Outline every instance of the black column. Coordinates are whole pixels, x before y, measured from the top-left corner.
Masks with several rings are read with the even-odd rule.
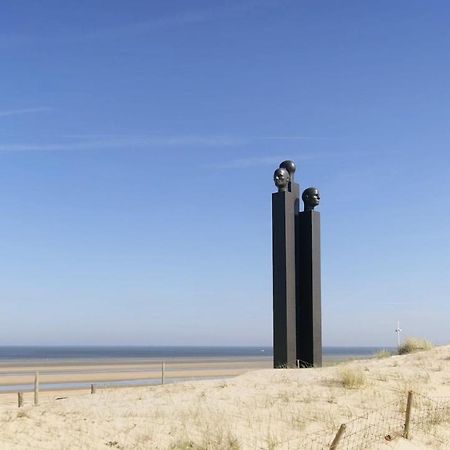
[[[322,343],[321,320],[321,266],[320,243],[320,213],[312,210],[299,212],[296,219],[296,338],[297,358],[302,366],[311,366],[318,367],[322,366]]]
[[[272,193],[272,222],[273,244],[273,331],[274,367],[296,367],[296,316],[295,312],[296,300],[296,285],[295,280],[296,276],[295,263],[295,210],[298,204],[298,194],[287,191]]]

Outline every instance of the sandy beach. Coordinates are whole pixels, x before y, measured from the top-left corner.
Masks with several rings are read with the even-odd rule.
[[[116,389],[99,389],[93,396],[85,391],[41,392],[39,406],[32,406],[32,393],[25,394],[25,406],[18,409],[13,394],[3,394],[0,409],[0,449],[97,449],[108,448],[131,449],[239,449],[278,449],[327,448],[342,423],[347,425],[341,447],[347,449],[450,449],[450,345],[402,356],[353,361],[319,369],[251,369],[238,376],[220,380],[187,381],[180,383]],[[410,439],[402,439],[406,401],[409,391],[413,392]],[[205,370],[209,373],[225,369],[223,361],[215,361]],[[186,363],[180,364],[173,373],[189,372]],[[239,371],[239,366],[229,369]]]
[[[26,392],[32,390],[35,374],[39,372],[40,391],[61,391],[79,389],[84,390],[89,389],[91,384],[95,384],[97,388],[133,386],[139,385],[160,384],[164,365],[164,382],[168,383],[192,380],[230,377],[239,375],[252,370],[267,368],[272,368],[272,356],[211,357],[172,357],[162,360],[158,358],[119,358],[34,360],[6,360],[0,362],[0,403],[4,402],[5,393]],[[332,355],[324,357],[324,365],[333,365],[345,359],[354,358],[361,358],[361,356]]]
[[[41,392],[52,391],[57,395],[66,395],[66,391],[80,390],[85,392],[90,389],[91,384],[95,385],[96,389],[102,389],[114,387],[161,384],[164,371],[164,384],[190,380],[232,377],[253,370],[271,367],[272,362],[270,357],[221,358],[217,357],[201,358],[175,358],[162,361],[158,359],[135,360],[131,359],[106,360],[94,362],[90,360],[73,361],[63,360],[47,362],[37,361],[33,363],[25,361],[20,361],[1,362],[0,367],[0,404],[10,403],[12,398],[11,393],[32,391],[35,374],[39,373],[39,387]]]

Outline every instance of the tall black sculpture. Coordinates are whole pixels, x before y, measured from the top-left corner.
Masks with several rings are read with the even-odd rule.
[[[320,202],[319,191],[315,188],[309,188],[301,195],[305,205],[304,211],[300,213],[299,200],[300,186],[294,181],[295,165],[293,161],[283,161],[274,174],[274,180],[279,192],[272,194],[273,266],[273,329],[274,367],[295,367],[298,361],[301,366],[322,366],[321,331],[320,246],[320,214],[313,210]]]
[[[274,182],[278,189],[277,193],[272,194],[273,272],[273,317],[274,325],[273,329],[274,361],[274,367],[295,367],[297,358],[296,347],[296,327],[295,308],[296,298],[295,281],[296,277],[295,266],[295,218],[299,209],[299,186],[294,182],[295,164],[291,161],[284,161],[274,173]]]

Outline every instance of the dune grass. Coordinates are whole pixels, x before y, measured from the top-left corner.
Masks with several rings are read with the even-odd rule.
[[[338,382],[344,387],[348,389],[355,389],[363,387],[366,383],[366,376],[361,369],[349,367],[345,367],[339,371],[339,377]]]
[[[433,348],[433,344],[429,341],[425,339],[419,338],[410,337],[405,340],[401,345],[398,350],[398,354],[401,355],[415,352],[420,351],[429,350]]]
[[[392,356],[392,352],[389,351],[385,349],[384,349],[375,353],[375,358],[380,359],[386,358]]]

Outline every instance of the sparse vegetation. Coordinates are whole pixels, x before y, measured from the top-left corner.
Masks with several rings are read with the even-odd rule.
[[[297,360],[297,368],[312,368],[315,367],[311,364],[307,362],[301,360]]]
[[[266,448],[269,450],[276,450],[279,444],[277,439],[273,436],[269,434],[268,434],[266,438]]]
[[[401,346],[399,347],[398,351],[399,355],[401,355],[419,351],[429,350],[433,348],[433,346],[431,342],[425,339],[415,338],[407,338]]]
[[[106,446],[119,449],[121,449],[124,447],[121,447],[117,441],[109,441],[105,443]]]
[[[374,356],[378,359],[381,359],[386,358],[392,356],[392,353],[389,351],[385,349],[376,352]]]
[[[169,448],[172,450],[240,450],[241,447],[237,438],[229,432],[224,432],[223,430],[219,430],[211,434],[211,430],[206,429],[202,432],[198,433],[196,439],[190,439],[188,438],[180,439],[172,443]]]
[[[344,387],[348,389],[356,389],[361,387],[365,385],[367,380],[366,381],[366,376],[363,371],[357,368],[346,367],[339,370],[339,377],[338,381]]]
[[[239,450],[240,446],[238,440],[229,434],[228,436],[218,436],[212,437],[208,436],[203,438],[202,442],[199,446],[193,448],[198,448],[198,450]]]
[[[199,448],[193,441],[189,440],[183,440],[173,443],[170,447],[171,450],[186,450],[197,449]]]
[[[290,368],[286,365],[288,364],[279,364],[281,365],[277,365],[276,368],[279,369],[285,369]]]

